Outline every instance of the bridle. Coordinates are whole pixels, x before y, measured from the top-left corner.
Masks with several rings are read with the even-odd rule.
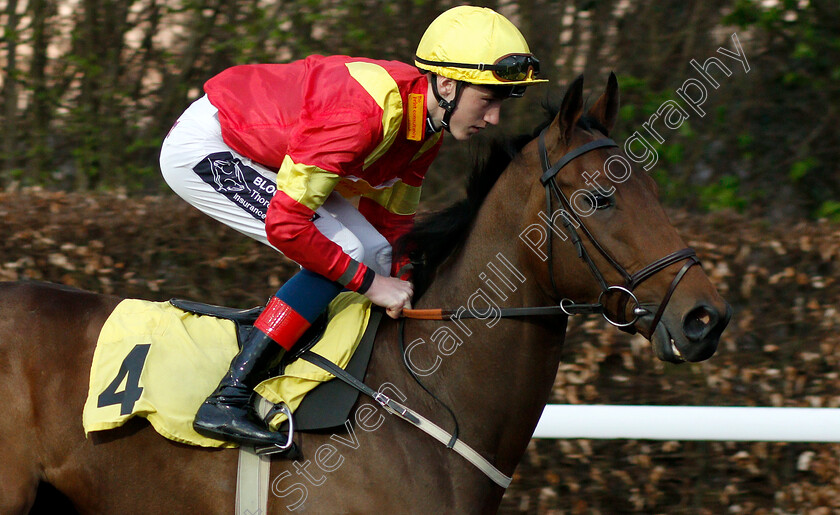
[[[603,308],[602,315],[607,322],[626,332],[635,333],[633,326],[640,317],[649,313],[648,309],[643,308],[633,292],[643,282],[669,266],[682,261],[687,261],[673,279],[655,314],[650,327],[650,335],[653,334],[673,293],[686,273],[692,266],[701,264],[693,248],[685,248],[671,253],[649,264],[633,274],[629,273],[611,254],[599,244],[573,208],[569,200],[557,184],[555,178],[561,169],[577,158],[595,149],[619,147],[611,138],[601,138],[587,143],[568,152],[552,165],[550,161],[545,142],[547,127],[539,133],[538,144],[543,172],[540,181],[545,186],[546,196],[546,209],[551,218],[546,218],[548,269],[551,284],[556,298],[560,298],[554,279],[552,253],[552,193],[564,211],[559,216],[570,235],[571,242],[576,246],[578,257],[586,263],[601,289],[597,304]],[[624,281],[624,285],[609,285],[587,250],[576,228],[580,229],[593,246],[622,277]],[[603,304],[604,297],[615,290],[624,294],[624,301],[620,302],[616,321],[610,318]],[[632,319],[628,321],[625,315],[627,302],[631,299],[635,305]],[[562,308],[575,306],[567,299],[562,299],[558,305]]]
[[[562,298],[556,306],[499,308],[497,315],[501,317],[560,315],[568,316],[586,313],[600,313],[607,322],[626,332],[635,333],[633,325],[650,311],[642,307],[633,290],[643,282],[670,265],[687,260],[672,281],[652,321],[649,338],[653,334],[673,293],[688,270],[700,262],[693,248],[685,248],[671,253],[649,264],[634,274],[630,273],[599,244],[577,214],[555,179],[559,171],[575,159],[595,149],[619,147],[614,141],[608,138],[603,138],[590,142],[568,152],[552,165],[545,144],[546,127],[540,133],[538,143],[543,172],[540,179],[546,190],[546,219],[548,272],[555,298]],[[564,211],[558,215],[567,230],[580,258],[586,263],[602,290],[596,304],[580,304],[560,296],[554,279],[552,253],[552,193]],[[446,409],[454,422],[454,429],[447,444],[447,448],[454,448],[458,440],[459,426],[455,413],[426,387],[408,362],[405,346],[405,319],[442,320],[453,320],[457,318],[487,318],[479,314],[462,308],[458,310],[426,309],[404,309],[398,330],[398,341],[405,366],[418,385]],[[624,280],[624,285],[609,285],[584,245],[575,227],[580,229],[598,252],[619,272]],[[620,302],[616,320],[609,318],[604,302],[604,297],[614,291],[619,291],[625,295]],[[631,299],[635,303],[632,320],[626,321],[627,302]],[[485,466],[484,473],[491,475]],[[492,465],[488,468],[498,472]],[[498,473],[505,479],[504,474]]]
[[[619,147],[612,139],[602,138],[589,142],[566,153],[555,163],[551,165],[545,143],[546,128],[539,133],[538,144],[543,173],[540,179],[546,190],[546,219],[548,273],[555,298],[560,298],[559,304],[552,306],[500,308],[499,317],[511,317],[552,315],[601,314],[607,322],[620,329],[631,334],[636,332],[634,325],[640,317],[647,315],[649,311],[641,305],[633,291],[642,283],[672,264],[688,260],[673,279],[655,314],[650,327],[650,336],[652,336],[677,286],[691,267],[700,263],[693,248],[685,248],[671,253],[649,264],[633,274],[629,273],[615,258],[600,245],[572,207],[569,200],[554,179],[561,169],[577,158],[595,149]],[[563,212],[558,216],[567,230],[580,258],[585,262],[601,288],[601,292],[595,304],[576,303],[567,298],[561,298],[555,283],[552,254],[553,243],[552,239],[553,227],[552,192]],[[443,320],[454,317],[463,318],[481,318],[468,310],[416,309],[402,310],[405,318],[432,320]],[[584,245],[577,228],[581,230],[592,245],[622,277],[625,282],[621,285],[609,285]],[[616,319],[610,318],[604,305],[605,298],[612,292],[623,293],[623,300],[619,302]],[[632,320],[626,320],[626,307],[631,298],[635,305]]]

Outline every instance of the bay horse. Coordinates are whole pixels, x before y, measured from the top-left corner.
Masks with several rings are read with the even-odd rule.
[[[657,358],[672,362],[705,360],[713,354],[731,312],[676,231],[659,204],[655,182],[643,172],[594,176],[617,151],[606,139],[616,122],[619,103],[618,83],[611,74],[606,90],[589,110],[584,109],[581,76],[571,86],[541,136],[518,140],[510,156],[496,152],[470,183],[467,199],[419,224],[407,241],[418,259],[416,308],[453,308],[479,314],[470,319],[386,321],[381,324],[365,381],[451,431],[457,416],[460,438],[510,477],[521,458],[549,397],[558,367],[568,316],[554,308],[546,316],[499,317],[497,307],[559,306],[569,311],[580,302],[600,303],[609,319],[650,339]],[[87,394],[89,370],[100,327],[121,299],[45,283],[17,282],[0,285],[0,395],[6,402],[0,425],[0,514],[27,514],[40,484],[47,483],[67,497],[78,513],[232,513],[234,504],[237,451],[190,447],[161,438],[146,421],[136,418],[122,427],[84,437],[80,414]],[[346,433],[296,435],[303,456],[295,460],[273,458],[268,513],[493,513],[505,491],[461,457],[414,427],[387,414],[368,398],[360,398]],[[412,370],[432,396],[408,373]]]

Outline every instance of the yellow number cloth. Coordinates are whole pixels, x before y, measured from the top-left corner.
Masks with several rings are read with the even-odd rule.
[[[178,442],[209,447],[232,447],[232,444],[201,436],[192,429],[194,413],[227,371],[231,360],[238,351],[234,324],[227,320],[187,313],[167,303],[128,299],[121,302],[108,318],[101,331],[93,357],[88,397],[83,410],[83,425],[86,433],[119,427],[135,415],[145,417],[161,435]],[[324,336],[312,349],[343,368],[347,365],[364,332],[370,312],[370,302],[360,294],[346,292],[339,295],[329,306],[330,322]],[[254,389],[272,403],[286,402],[294,412],[305,395],[321,382],[334,378],[331,374],[300,360],[287,366],[284,376],[268,379]],[[275,427],[283,421],[276,416],[271,424]]]

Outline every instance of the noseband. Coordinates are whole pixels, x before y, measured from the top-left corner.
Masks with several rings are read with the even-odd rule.
[[[559,217],[570,235],[571,242],[575,245],[579,257],[586,263],[601,289],[597,304],[603,307],[602,314],[606,321],[626,332],[635,333],[633,326],[640,317],[649,313],[648,309],[643,308],[634,293],[635,288],[660,271],[675,263],[688,260],[673,279],[653,319],[650,329],[650,336],[654,332],[675,289],[689,268],[700,263],[693,248],[685,248],[671,253],[647,265],[632,275],[598,243],[571,205],[569,200],[555,181],[555,177],[560,170],[575,159],[595,149],[619,147],[612,139],[602,138],[585,144],[567,153],[551,165],[545,143],[546,128],[540,133],[538,143],[543,173],[540,180],[545,187],[546,195],[546,215],[548,270],[552,287],[556,297],[560,297],[554,280],[552,253],[552,192],[563,212]],[[624,281],[624,285],[609,285],[587,250],[576,228],[580,229],[593,246],[622,277]],[[615,320],[611,319],[603,305],[604,297],[611,292],[621,292],[625,294],[624,301],[619,303],[619,309]],[[576,305],[567,299],[561,299],[560,306],[567,315],[571,315]],[[628,321],[625,315],[627,302],[631,299],[634,303],[633,318]]]

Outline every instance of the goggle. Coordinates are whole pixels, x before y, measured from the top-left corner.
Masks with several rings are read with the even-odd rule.
[[[494,77],[501,82],[516,82],[526,80],[529,76],[533,79],[539,75],[540,67],[538,59],[531,54],[508,54],[500,58],[492,64],[478,63],[480,64],[433,61],[426,60],[415,56],[415,60],[422,64],[433,66],[450,67],[468,69],[476,69],[480,71],[492,71]]]

